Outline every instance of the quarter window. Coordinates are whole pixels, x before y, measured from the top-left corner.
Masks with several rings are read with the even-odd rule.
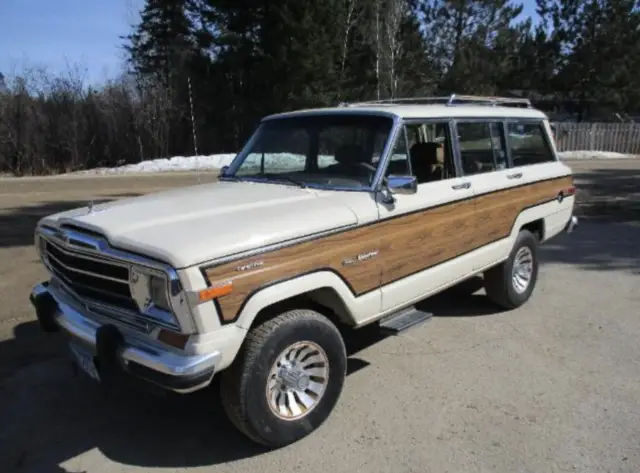
[[[402,128],[399,132],[394,145],[392,149],[385,173],[385,177],[395,174],[396,175],[410,175],[411,173],[409,163],[405,130]]]
[[[509,139],[509,145],[513,163],[513,166],[521,166],[556,161],[546,138],[546,134],[541,123],[526,123],[510,122],[507,127]]]
[[[458,137],[462,167],[465,175],[470,175],[504,169],[507,167],[507,156],[502,124],[501,122],[465,122],[457,124]]]

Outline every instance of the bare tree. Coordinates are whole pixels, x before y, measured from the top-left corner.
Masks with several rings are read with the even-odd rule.
[[[340,72],[340,87],[342,87],[347,59],[349,52],[349,47],[350,35],[353,29],[356,25],[361,17],[362,9],[359,0],[343,0],[343,5],[344,9],[343,38],[341,51]],[[342,91],[341,90],[339,96],[340,96]]]
[[[398,88],[397,65],[399,59],[402,52],[402,42],[400,36],[402,24],[407,16],[409,10],[409,6],[406,0],[387,0],[386,4],[385,19],[386,19],[385,30],[386,35],[385,40],[385,54],[388,64],[389,87],[390,97],[395,98]]]

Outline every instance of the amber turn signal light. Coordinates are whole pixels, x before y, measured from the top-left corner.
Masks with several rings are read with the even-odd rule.
[[[198,293],[199,301],[202,302],[206,302],[214,299],[220,297],[225,296],[231,293],[233,289],[233,284],[230,282],[224,284],[208,288],[203,290]]]

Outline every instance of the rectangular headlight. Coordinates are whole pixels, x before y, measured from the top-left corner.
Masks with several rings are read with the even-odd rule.
[[[131,294],[137,305],[140,312],[151,319],[155,319],[165,324],[176,325],[177,322],[174,316],[170,299],[167,278],[164,274],[149,268],[133,266],[130,270],[130,276],[129,283]]]
[[[150,276],[149,281],[149,292],[151,301],[156,307],[171,312],[171,307],[168,295],[168,291],[166,279],[164,277],[154,276]]]

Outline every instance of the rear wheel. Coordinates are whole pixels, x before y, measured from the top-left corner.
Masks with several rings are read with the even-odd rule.
[[[521,230],[508,259],[503,263],[484,273],[486,295],[493,301],[505,309],[513,309],[519,307],[529,299],[536,285],[538,273],[538,242],[535,236],[527,230]]]
[[[222,376],[221,385],[222,403],[232,423],[249,438],[260,444],[271,447],[280,447],[294,442],[308,435],[316,429],[328,418],[340,396],[346,374],[346,352],[343,340],[338,330],[327,318],[312,310],[294,310],[282,314],[250,330],[244,345],[233,364]]]

